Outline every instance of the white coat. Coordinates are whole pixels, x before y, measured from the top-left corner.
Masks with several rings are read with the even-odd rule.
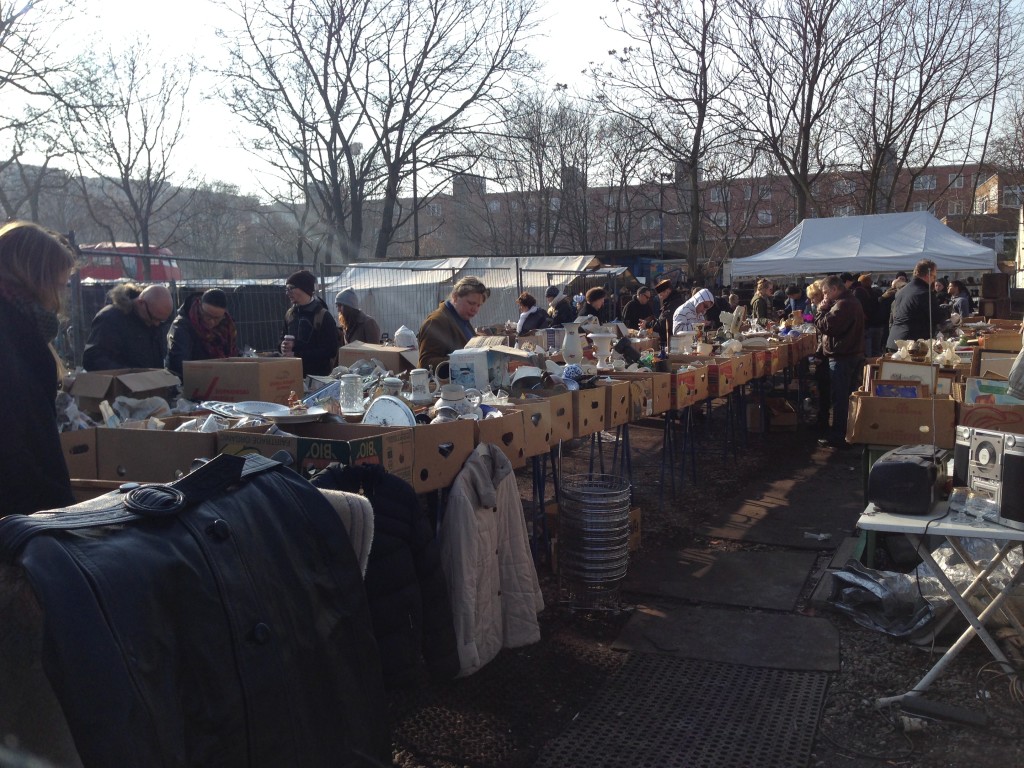
[[[503,647],[514,648],[537,642],[541,637],[537,615],[543,608],[543,599],[530,548],[521,500],[510,462],[496,445],[480,444],[469,457],[452,485],[442,521],[440,536],[442,564],[451,598],[460,665],[460,677],[472,674],[493,659]]]

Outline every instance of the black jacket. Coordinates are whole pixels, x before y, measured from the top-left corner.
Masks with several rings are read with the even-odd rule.
[[[390,687],[409,685],[418,679],[424,666],[434,679],[450,679],[459,673],[459,662],[450,601],[432,527],[411,486],[376,464],[345,467],[334,465],[312,479],[316,487],[363,494],[371,503],[374,513],[374,537],[365,578],[365,586],[386,684]]]
[[[622,321],[629,329],[638,329],[645,326],[648,320],[653,321],[656,317],[653,306],[653,299],[649,299],[646,305],[640,302],[635,298],[625,304],[622,314]]]
[[[129,299],[102,308],[93,319],[83,356],[83,366],[87,371],[108,370],[126,368],[163,368],[166,355],[168,325],[149,326],[139,317]]]
[[[193,304],[201,299],[202,293],[194,293],[188,297],[178,310],[168,333],[167,354],[164,366],[179,377],[183,378],[183,361],[210,359],[205,348],[190,321],[189,315]],[[238,354],[237,344],[233,350],[226,350],[225,358]],[[230,315],[225,315],[223,322],[234,323]]]
[[[938,325],[949,317],[948,310],[943,309],[930,285],[919,277],[914,277],[909,283],[897,292],[891,308],[890,319],[891,325],[886,347],[890,350],[896,350],[896,340],[907,340],[930,339]]]
[[[58,434],[55,405],[58,384],[56,362],[47,344],[31,318],[5,301],[0,300],[0,400],[4,405],[3,438],[0,442],[0,515],[26,513],[65,506],[73,502],[68,472]]]
[[[302,359],[304,376],[313,375],[326,376],[332,371],[338,354],[339,340],[336,320],[323,302],[318,298],[314,298],[311,302],[303,306],[292,305],[286,313],[282,336],[289,335],[295,336],[294,355]]]
[[[548,311],[551,318],[550,327],[561,327],[565,324],[575,322],[577,315],[570,297],[564,297],[548,308],[554,312]]]
[[[40,532],[41,516],[12,516],[0,521],[0,555],[23,566],[44,611],[43,663],[85,766],[281,768],[361,768],[372,764],[356,756],[357,751],[386,763],[391,758],[382,684],[359,568],[347,532],[331,505],[309,483],[288,469],[271,469],[182,511],[142,516],[125,512],[126,494],[113,493],[61,511],[53,523],[65,526],[79,515],[88,528]]]

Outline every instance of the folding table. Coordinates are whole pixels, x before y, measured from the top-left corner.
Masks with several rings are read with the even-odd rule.
[[[990,617],[1001,611],[1019,634],[1024,635],[1024,626],[1008,598],[1015,587],[1023,582],[1024,562],[1017,567],[1001,589],[989,582],[989,577],[1012,550],[1019,547],[1024,551],[1024,531],[991,522],[975,525],[970,522],[955,522],[946,502],[937,502],[928,516],[901,515],[882,512],[870,502],[857,522],[861,530],[902,533],[912,544],[924,562],[928,564],[950,598],[970,624],[965,631],[910,691],[898,695],[879,699],[877,703],[881,706],[923,694],[975,635],[981,639],[1007,674],[1017,674],[1016,670],[984,626]],[[971,583],[961,592],[940,568],[923,542],[927,535],[943,535],[975,575]],[[966,538],[993,539],[999,547],[998,554],[987,564],[976,562],[961,543]],[[989,603],[979,612],[975,611],[967,599],[980,591],[988,595]]]

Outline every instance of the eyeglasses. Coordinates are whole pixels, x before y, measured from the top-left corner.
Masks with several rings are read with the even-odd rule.
[[[145,299],[139,299],[140,303],[145,309],[145,313],[149,324],[155,326],[163,325],[169,318],[169,316],[161,318],[156,317]]]
[[[204,321],[213,326],[219,324],[224,318],[226,314],[226,310],[224,310],[222,314],[216,314],[208,310],[208,305],[200,302],[199,312]]]

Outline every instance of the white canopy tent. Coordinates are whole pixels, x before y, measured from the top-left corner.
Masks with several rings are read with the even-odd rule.
[[[790,275],[815,275],[848,271],[853,273],[911,271],[917,261],[926,257],[935,262],[939,272],[993,271],[997,268],[995,252],[960,235],[927,212],[912,212],[804,220],[772,247],[756,255],[732,260],[730,278]]]

